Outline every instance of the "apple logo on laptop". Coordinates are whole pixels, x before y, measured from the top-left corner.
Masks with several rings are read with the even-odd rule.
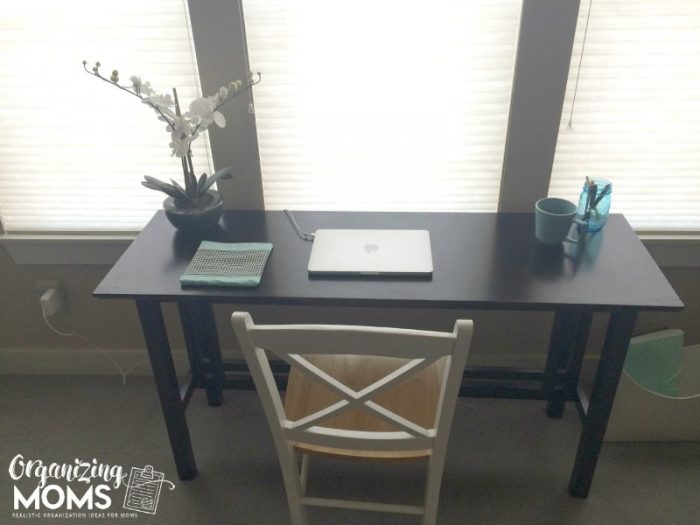
[[[374,252],[378,251],[379,247],[375,244],[365,244],[364,246],[364,250],[368,255]]]

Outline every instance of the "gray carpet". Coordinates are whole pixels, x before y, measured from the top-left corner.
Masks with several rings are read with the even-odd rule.
[[[195,393],[188,409],[188,419],[199,472],[195,480],[183,483],[177,479],[154,386],[149,378],[129,378],[126,387],[115,377],[0,377],[0,523],[85,523],[231,524],[288,524],[286,501],[271,439],[255,392],[226,391],[224,407],[209,408],[202,392]],[[570,405],[561,421],[547,419],[542,402],[502,400],[460,399],[450,442],[439,513],[439,524],[700,524],[700,443],[604,444],[590,496],[585,501],[568,496],[567,485],[581,425]],[[123,467],[127,474],[131,468],[151,465],[177,486],[172,492],[163,488],[155,515],[133,513],[131,518],[65,519],[13,519],[13,484],[30,493],[37,480],[12,481],[7,468],[17,454],[47,462],[72,463],[75,458]],[[310,491],[322,495],[338,490],[349,496],[370,497],[373,493],[391,501],[417,502],[421,492],[422,465],[415,463],[378,466],[320,459],[312,462]],[[417,519],[354,511],[311,509],[311,525],[342,523],[347,524],[419,524]],[[124,487],[111,492],[113,499],[108,511],[123,512]],[[87,485],[77,484],[83,492]]]

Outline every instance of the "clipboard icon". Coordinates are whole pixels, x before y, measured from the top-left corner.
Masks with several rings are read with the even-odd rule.
[[[123,508],[126,509],[155,515],[164,478],[164,473],[154,471],[152,466],[147,465],[142,469],[132,466],[128,483],[124,501]]]

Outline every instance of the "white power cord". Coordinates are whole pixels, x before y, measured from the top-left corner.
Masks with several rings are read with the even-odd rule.
[[[299,237],[308,242],[313,242],[315,237],[315,233],[306,232],[300,227],[292,214],[291,210],[285,209],[283,210]]]
[[[42,316],[46,324],[52,331],[58,335],[66,337],[74,337],[83,341],[91,345],[111,361],[118,370],[122,380],[122,384],[126,386],[126,376],[138,366],[148,361],[149,360],[140,360],[134,364],[125,371],[119,363],[105,350],[99,347],[99,345],[90,339],[74,332],[63,332],[54,327],[47,318],[46,310],[42,307]]]

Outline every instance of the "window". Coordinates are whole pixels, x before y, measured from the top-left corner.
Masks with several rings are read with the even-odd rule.
[[[123,84],[134,74],[150,82],[159,93],[167,93],[175,86],[182,102],[197,97],[198,85],[194,55],[188,32],[187,6],[184,0],[125,0],[105,2],[34,0],[30,2],[4,3],[0,25],[0,121],[2,125],[0,145],[0,210],[7,231],[131,231],[140,229],[160,206],[165,195],[141,187],[140,181],[145,173],[165,180],[180,179],[183,173],[179,159],[170,156],[169,136],[152,111],[134,98],[85,73],[80,62],[101,60],[103,72],[108,78],[113,68],[119,69]],[[200,139],[193,146],[194,161],[202,171],[209,170],[209,153],[205,141]]]
[[[320,1],[244,0],[243,7],[251,70],[262,72],[263,82],[255,88],[255,111],[266,209],[440,210],[497,211],[521,0],[489,0],[465,2],[419,2],[362,0],[342,4]]]
[[[550,188],[550,195],[576,200],[586,177],[607,179],[613,182],[612,211],[624,213],[636,230],[700,230],[700,98],[697,93],[700,77],[700,3],[695,0],[595,0],[592,4],[583,53],[582,47],[589,2],[582,2]],[[574,104],[576,79],[581,55],[580,76]],[[572,114],[571,130],[567,126]]]
[[[638,230],[700,230],[700,143],[700,99],[692,93],[700,67],[700,4],[693,0],[594,0],[575,103],[573,97],[589,3],[582,2],[551,182],[548,165],[527,165],[528,158],[551,158],[556,132],[549,123],[533,142],[531,125],[512,126],[506,140],[509,103],[531,109],[529,123],[540,114],[558,112],[562,83],[521,73],[511,100],[515,51],[522,6],[521,50],[536,63],[543,49],[568,49],[577,2],[535,2],[512,0],[449,2],[355,2],[350,5],[319,1],[243,0],[250,67],[263,73],[263,82],[253,91],[266,208],[496,211],[500,188],[520,196],[523,211],[550,186],[550,194],[576,200],[586,175],[614,181],[613,212],[623,212]],[[162,123],[135,99],[82,72],[81,59],[102,61],[106,72],[118,67],[123,80],[136,73],[164,93],[175,85],[184,102],[197,95],[198,85],[185,0],[99,2],[38,0],[5,5],[0,26],[0,123],[0,212],[10,232],[137,231],[160,206],[164,196],[139,186],[144,173],[165,179],[182,177],[178,159],[172,158]],[[192,1],[189,9],[200,16],[195,32],[209,84],[245,75],[245,49],[222,30],[211,31],[212,19],[238,32],[238,0],[225,7]],[[239,162],[243,175],[230,186],[237,196],[259,195],[258,160],[252,123],[245,122],[223,140],[217,135],[219,162]],[[195,142],[194,161],[199,172],[212,169],[206,137]],[[506,163],[508,176],[501,181],[505,140],[513,151],[528,152]],[[573,106],[573,126],[566,129]],[[550,76],[563,80],[554,67]]]

